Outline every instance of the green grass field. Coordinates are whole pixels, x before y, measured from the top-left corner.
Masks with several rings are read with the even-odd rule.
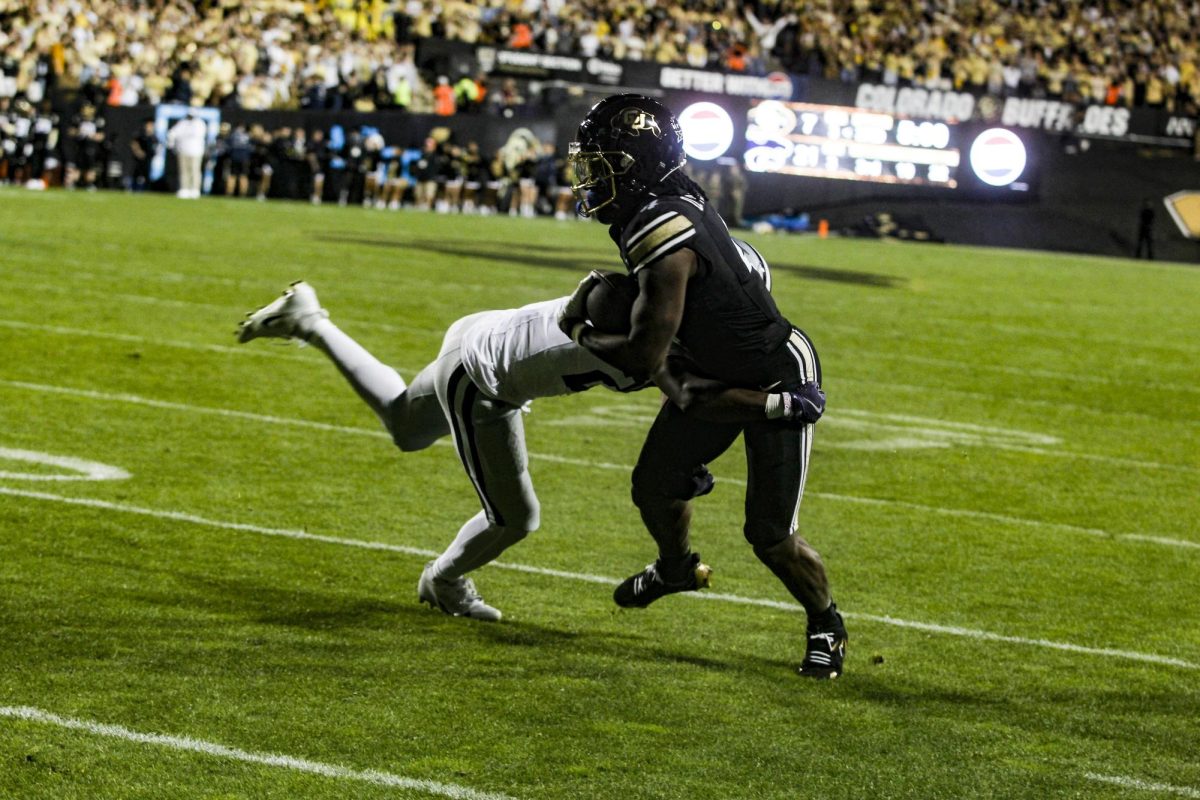
[[[1012,251],[747,235],[773,264],[778,303],[818,344],[831,406],[819,427],[800,526],[825,558],[851,637],[845,677],[825,685],[797,678],[804,618],[740,536],[744,463],[737,447],[712,466],[718,489],[697,504],[693,542],[716,571],[711,592],[667,598],[644,612],[617,612],[610,588],[655,554],[628,498],[629,473],[658,397],[595,392],[538,401],[526,423],[543,529],[475,576],[486,599],[506,613],[498,625],[446,617],[416,603],[415,585],[424,561],[444,547],[478,502],[449,445],[402,455],[318,351],[262,341],[239,347],[232,334],[240,317],[300,277],[311,282],[340,326],[409,377],[435,354],[445,327],[470,310],[509,307],[568,293],[588,267],[619,267],[601,225],[174,198],[0,191],[0,794],[4,798],[1109,798],[1200,797],[1200,338],[1200,274],[1195,267]]]

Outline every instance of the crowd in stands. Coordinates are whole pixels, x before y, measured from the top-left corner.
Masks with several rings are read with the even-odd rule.
[[[132,105],[165,101],[248,108],[404,109],[450,113],[463,110],[514,111],[525,103],[515,83],[490,86],[485,76],[428,74],[416,63],[418,42],[431,37],[563,54],[638,60],[758,73],[774,69],[853,82],[866,81],[1114,104],[1158,106],[1194,114],[1200,95],[1200,0],[1139,0],[1084,3],[1074,0],[959,0],[943,3],[913,3],[906,0],[684,0],[680,3],[651,0],[349,0],[0,0],[0,95],[22,94],[34,104],[57,86],[85,89],[93,104]]]

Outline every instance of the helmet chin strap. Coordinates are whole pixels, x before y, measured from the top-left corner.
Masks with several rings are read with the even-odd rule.
[[[648,187],[647,193],[653,196],[658,196],[654,191],[657,187],[667,180],[670,176],[682,168],[686,164],[686,159],[682,159],[681,161],[661,177],[652,187]]]
[[[619,192],[614,191],[612,199],[587,213],[583,213],[584,205],[583,201],[577,202],[576,207],[577,214],[588,217],[593,217],[604,224],[614,224],[627,215],[629,210],[625,209]],[[653,197],[659,196],[654,190],[685,165],[687,159],[681,159],[681,161],[664,174],[654,185],[645,189],[646,195]]]
[[[681,159],[681,161],[661,177],[655,185],[656,186],[660,184],[677,171],[681,169],[686,164],[686,159]]]

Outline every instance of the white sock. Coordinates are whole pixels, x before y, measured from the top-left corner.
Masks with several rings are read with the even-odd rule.
[[[463,525],[454,540],[436,560],[432,568],[433,578],[452,579],[460,577],[493,561],[506,549],[525,537],[525,533],[515,536],[508,529],[491,525],[488,521],[485,512],[481,511]]]
[[[311,333],[307,338],[308,343],[324,352],[333,362],[363,400],[370,406],[387,428],[389,424],[388,409],[392,402],[406,390],[407,384],[395,370],[379,361],[360,345],[328,319],[323,318],[318,320],[311,326]]]

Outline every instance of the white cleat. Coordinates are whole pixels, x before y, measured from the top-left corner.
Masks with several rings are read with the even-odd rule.
[[[314,289],[302,280],[291,284],[279,298],[251,313],[240,324],[237,333],[238,341],[244,343],[257,338],[298,338],[304,341],[310,335],[312,326],[317,320],[328,318],[328,313],[321,307]]]
[[[470,578],[462,577],[454,579],[434,578],[432,572],[434,562],[430,561],[426,564],[418,584],[418,600],[453,616],[464,617],[493,622],[501,619],[502,615],[499,610],[488,605],[483,601]]]

